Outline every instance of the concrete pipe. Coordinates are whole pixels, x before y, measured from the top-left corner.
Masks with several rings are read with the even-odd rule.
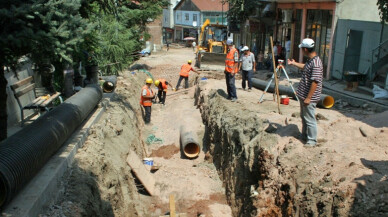
[[[95,85],[91,85],[83,89],[68,99],[63,103],[40,117],[32,123],[0,143],[0,209],[10,202],[22,188],[26,185],[28,181],[32,179],[52,156],[72,134],[94,109],[102,97],[102,92],[99,86]]]
[[[183,153],[187,158],[192,159],[198,157],[198,156],[200,152],[200,146],[199,144],[197,135],[192,131],[190,131],[188,127],[182,126],[181,126],[180,130],[181,148]]]
[[[334,97],[328,95],[322,94],[321,93],[321,97],[317,105],[323,108],[329,109],[333,107],[335,101]],[[291,87],[286,86],[282,85],[279,85],[279,94],[282,95],[287,95],[295,99],[296,99],[296,97],[291,88]],[[266,87],[268,83],[268,81],[264,81],[259,79],[254,78],[253,77],[252,82],[253,87],[254,87],[261,90],[265,90]],[[267,91],[268,92],[273,92],[275,88],[275,86],[273,82],[269,87]]]

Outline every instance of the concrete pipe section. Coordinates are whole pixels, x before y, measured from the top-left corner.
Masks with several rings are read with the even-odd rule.
[[[0,143],[0,209],[12,200],[16,195],[39,171],[52,156],[72,134],[94,109],[102,97],[102,93],[101,88],[97,85],[91,85],[83,89],[52,110],[41,116],[35,121],[18,132]]]
[[[191,131],[189,127],[185,126],[181,126],[180,131],[181,149],[183,153],[187,158],[192,159],[198,157],[198,156],[200,152],[200,147],[198,138],[195,132]]]
[[[316,104],[319,106],[323,108],[329,109],[333,107],[335,102],[335,99],[331,96],[323,94],[321,94],[321,96],[320,101]],[[296,97],[291,88],[283,85],[279,85],[279,94],[282,95],[287,95],[295,99],[296,99]],[[252,78],[252,83],[253,87],[254,87],[261,90],[265,90],[266,87],[268,83],[268,81],[264,81],[259,79]],[[268,92],[273,92],[275,88],[275,86],[274,81],[269,87],[267,91]]]
[[[108,93],[110,93],[114,91],[116,87],[117,79],[117,77],[115,76],[102,76],[101,78],[103,82],[102,85],[103,92]]]

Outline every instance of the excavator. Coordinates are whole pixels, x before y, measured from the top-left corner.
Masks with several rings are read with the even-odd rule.
[[[210,66],[219,65],[224,66],[224,64],[227,52],[227,47],[226,43],[227,37],[227,26],[218,24],[210,24],[210,20],[206,19],[201,28],[201,32],[199,37],[198,44],[196,51],[196,66],[199,68],[213,68]]]

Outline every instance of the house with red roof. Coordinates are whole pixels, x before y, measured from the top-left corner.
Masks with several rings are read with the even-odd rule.
[[[222,0],[181,0],[174,8],[174,36],[175,41],[180,41],[187,37],[193,37],[197,39],[200,32],[200,28],[205,21],[209,19],[211,24],[222,24],[227,25],[228,23],[227,18],[228,4],[223,2]]]

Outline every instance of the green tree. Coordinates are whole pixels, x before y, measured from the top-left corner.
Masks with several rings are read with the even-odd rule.
[[[7,118],[6,105],[7,99],[6,88],[7,82],[4,76],[4,68],[8,67],[16,69],[18,59],[23,55],[27,55],[38,64],[45,61],[60,63],[64,61],[71,62],[71,54],[75,46],[83,40],[82,35],[87,33],[88,25],[86,21],[80,16],[79,11],[81,4],[80,0],[4,0],[0,2],[0,24],[2,27],[0,31],[0,130],[0,141],[7,137]]]
[[[385,23],[383,22],[388,22],[388,0],[378,0],[377,3],[379,10],[380,17],[382,22]]]

